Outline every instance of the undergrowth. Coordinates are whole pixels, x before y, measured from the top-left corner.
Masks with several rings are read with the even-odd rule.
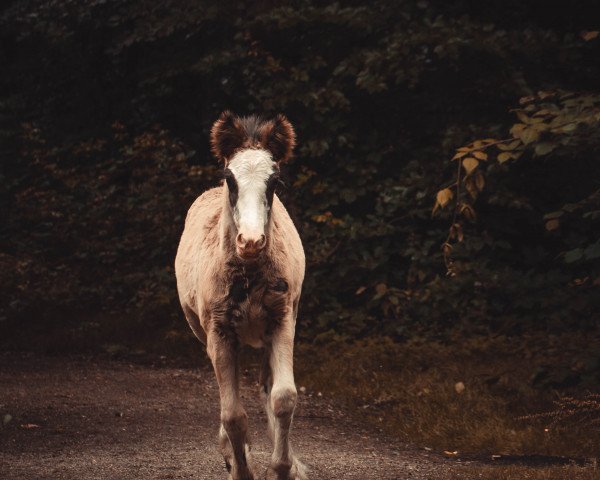
[[[597,457],[600,453],[600,429],[592,422],[574,421],[584,414],[573,412],[573,401],[560,398],[575,398],[589,410],[589,402],[597,400],[597,395],[589,396],[589,389],[593,388],[593,379],[589,378],[589,388],[581,378],[575,381],[577,370],[599,351],[598,335],[565,334],[561,336],[525,336],[518,340],[504,337],[457,340],[454,344],[415,340],[404,343],[397,343],[385,338],[364,340],[352,343],[336,342],[319,345],[298,345],[296,365],[298,384],[321,392],[349,405],[360,415],[386,432],[408,442],[458,455],[467,453],[490,454],[536,454],[581,457]],[[557,408],[563,412],[549,415],[544,412],[556,412]],[[562,370],[570,371],[574,375],[569,377]]]

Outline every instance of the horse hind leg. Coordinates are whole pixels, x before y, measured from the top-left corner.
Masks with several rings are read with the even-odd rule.
[[[231,478],[232,470],[232,466],[235,460],[234,459],[233,451],[230,440],[224,427],[221,423],[218,437],[219,443],[219,447],[224,460],[226,469],[229,475],[230,480]],[[251,458],[250,446],[246,442],[245,447],[245,454],[247,461]]]

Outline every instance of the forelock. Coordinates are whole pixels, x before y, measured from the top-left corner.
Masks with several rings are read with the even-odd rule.
[[[275,166],[272,155],[269,151],[262,149],[245,149],[235,154],[229,163],[228,167],[234,175],[237,182],[242,184],[246,183],[264,181],[273,173]]]

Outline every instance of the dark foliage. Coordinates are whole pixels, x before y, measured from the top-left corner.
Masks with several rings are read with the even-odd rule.
[[[61,0],[53,1],[12,1],[1,13],[3,71],[0,98],[0,135],[2,139],[1,329],[18,335],[24,327],[41,335],[68,327],[82,339],[107,325],[135,339],[185,325],[178,310],[172,263],[186,210],[198,193],[220,181],[220,168],[209,150],[210,126],[225,108],[240,113],[286,114],[299,138],[294,160],[285,165],[286,186],[280,193],[298,224],[308,255],[308,272],[302,306],[300,334],[306,337],[357,336],[375,332],[401,337],[423,332],[436,336],[450,331],[519,333],[525,329],[584,329],[596,326],[600,309],[598,225],[600,210],[598,148],[598,89],[600,45],[592,0],[566,8],[541,2],[389,1],[335,3],[300,1],[282,6],[268,0],[245,5],[238,2]],[[514,126],[517,114],[549,126],[546,131]],[[456,149],[467,143],[467,154],[450,161]],[[560,115],[572,128],[550,123]]]

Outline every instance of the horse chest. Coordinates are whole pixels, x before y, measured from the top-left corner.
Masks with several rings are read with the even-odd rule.
[[[271,281],[258,275],[253,277],[240,276],[234,279],[231,284],[228,297],[229,301],[228,315],[226,320],[234,331],[236,336],[240,342],[258,348],[263,346],[269,342],[273,331],[282,321],[287,311],[288,305],[288,290],[287,283],[282,278]]]

